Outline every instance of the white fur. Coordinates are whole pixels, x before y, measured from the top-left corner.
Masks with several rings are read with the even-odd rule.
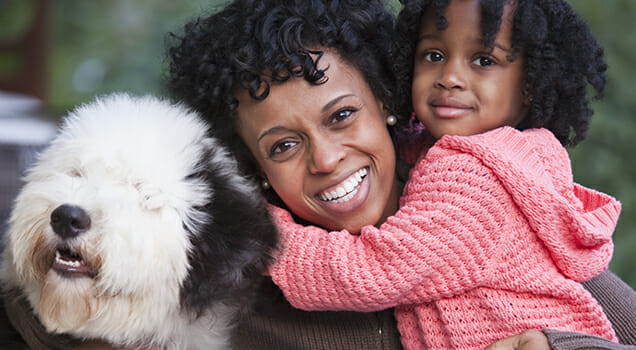
[[[204,349],[225,348],[228,338],[228,320],[233,310],[220,306],[212,307],[202,318],[191,317],[180,308],[180,288],[188,273],[188,251],[193,248],[188,232],[196,232],[196,227],[211,218],[193,208],[206,202],[213,195],[202,180],[186,177],[202,164],[203,151],[216,141],[206,136],[207,126],[186,108],[150,97],[134,98],[124,94],[105,97],[76,109],[66,120],[58,135],[26,177],[26,184],[17,199],[12,214],[1,271],[5,286],[20,288],[35,312],[49,332],[66,333],[82,338],[99,338],[124,346],[151,344],[176,349]],[[92,222],[90,230],[65,243],[79,251],[98,271],[96,278],[65,278],[50,269],[56,247],[64,242],[53,231],[49,223],[51,211],[65,203],[76,205],[90,213]],[[223,158],[227,152],[220,152],[217,156]],[[239,182],[238,186],[250,186]]]

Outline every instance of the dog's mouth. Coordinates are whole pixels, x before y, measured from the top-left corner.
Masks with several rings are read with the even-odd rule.
[[[79,277],[86,277],[93,278],[96,276],[97,272],[91,265],[86,262],[80,254],[66,247],[61,247],[56,250],[54,259],[52,269],[64,277],[74,278]]]

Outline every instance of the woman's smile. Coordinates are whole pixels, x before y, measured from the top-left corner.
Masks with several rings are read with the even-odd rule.
[[[355,215],[355,212],[365,205],[369,197],[372,179],[371,178],[368,167],[364,167],[354,173],[338,184],[326,190],[321,192],[314,196],[319,206],[330,215],[334,217],[346,217],[350,215]]]
[[[342,203],[351,199],[358,191],[361,183],[367,174],[367,168],[365,167],[356,172],[337,185],[332,187],[329,189],[318,193],[317,197],[322,201],[334,203]]]

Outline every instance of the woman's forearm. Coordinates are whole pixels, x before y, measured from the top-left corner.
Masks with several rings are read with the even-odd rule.
[[[582,350],[586,349],[609,350],[636,350],[636,345],[621,344],[613,342],[603,338],[580,333],[553,330],[544,328],[543,333],[547,337],[551,350]]]
[[[636,345],[636,292],[628,285],[617,276],[607,269],[599,275],[582,284],[600,304],[611,323],[621,343],[626,344]]]
[[[636,293],[632,288],[608,270],[582,284],[600,304],[611,323],[621,344],[616,344],[605,339],[584,334],[559,331],[548,329],[543,330],[553,350],[566,350],[583,349],[632,350],[636,349]]]

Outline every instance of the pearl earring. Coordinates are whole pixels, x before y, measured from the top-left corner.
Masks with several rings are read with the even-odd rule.
[[[390,115],[386,117],[386,124],[390,126],[393,126],[397,124],[397,117],[393,115]]]
[[[268,190],[272,187],[271,186],[268,181],[267,179],[263,179],[261,183],[261,188],[264,190]]]

